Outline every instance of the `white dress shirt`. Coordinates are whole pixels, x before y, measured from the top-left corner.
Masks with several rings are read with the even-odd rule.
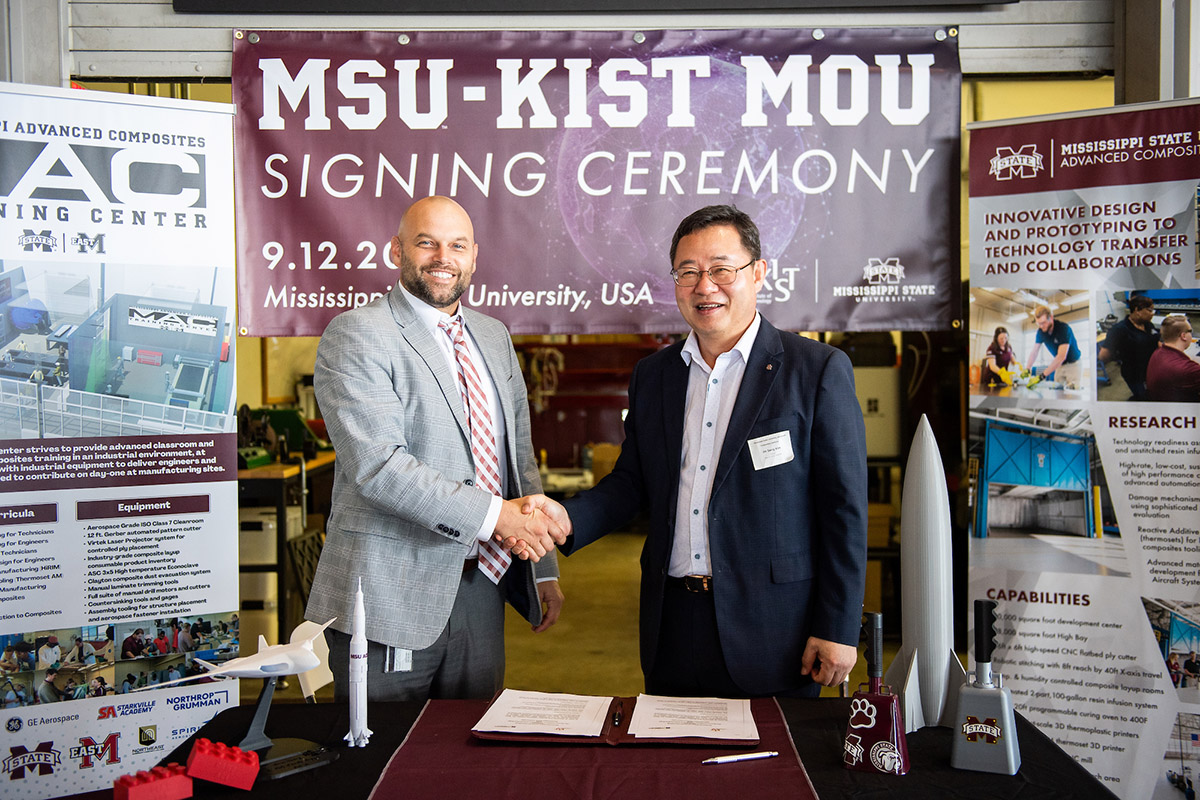
[[[707,517],[714,473],[751,350],[761,325],[761,317],[757,312],[752,323],[731,350],[718,356],[715,365],[710,368],[702,356],[694,333],[690,334],[681,351],[681,356],[689,366],[677,505],[672,553],[667,572],[672,577],[712,574],[709,554]]]

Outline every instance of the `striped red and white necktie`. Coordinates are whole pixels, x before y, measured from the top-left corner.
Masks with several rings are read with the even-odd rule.
[[[501,496],[501,481],[494,426],[479,373],[472,360],[464,336],[461,317],[457,316],[451,320],[439,322],[439,326],[450,338],[453,343],[457,366],[457,383],[469,424],[471,449],[475,466],[477,485],[497,496]],[[511,563],[511,557],[492,539],[479,543],[479,569],[494,583],[498,583]]]

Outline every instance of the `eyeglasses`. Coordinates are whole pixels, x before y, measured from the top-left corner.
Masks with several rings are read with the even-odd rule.
[[[715,266],[705,270],[698,270],[690,268],[679,270],[671,270],[670,274],[677,286],[689,287],[697,285],[703,274],[707,274],[711,282],[717,285],[730,285],[735,281],[739,272],[755,263],[755,258],[746,264],[740,267],[721,265]]]

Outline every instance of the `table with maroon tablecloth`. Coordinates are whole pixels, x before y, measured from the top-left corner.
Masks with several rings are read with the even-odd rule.
[[[527,800],[621,796],[623,800],[710,797],[718,793],[694,789],[693,779],[711,780],[727,797],[768,796],[758,781],[769,775],[789,776],[797,755],[819,798],[849,798],[998,800],[1002,798],[1054,797],[1064,800],[1115,799],[1115,795],[1019,714],[1017,724],[1023,763],[1018,775],[1006,776],[956,770],[949,767],[952,731],[946,728],[926,728],[907,737],[912,769],[902,777],[848,771],[841,766],[842,741],[849,712],[849,699],[780,699],[778,703],[795,749],[774,746],[769,721],[759,720],[763,742],[753,749],[778,749],[780,758],[700,768],[698,761],[714,752],[703,747],[512,744],[476,740],[468,730],[482,714],[487,703],[470,701],[432,701],[423,719],[453,723],[434,734],[445,742],[425,741],[422,727],[414,724],[424,709],[415,703],[371,703],[369,723],[374,733],[367,748],[347,748],[342,740],[348,729],[348,708],[343,704],[276,704],[271,711],[266,733],[275,737],[301,736],[337,750],[340,756],[333,764],[273,781],[260,778],[252,791],[255,798],[317,797],[323,800],[365,800],[388,769],[387,784],[397,781],[399,795],[411,800],[466,797],[457,776],[475,769],[470,762],[487,763],[494,769],[487,800],[502,800],[507,796]],[[184,763],[197,736],[235,745],[244,735],[255,708],[243,706],[223,711],[163,760]],[[245,792],[196,781],[196,798],[245,798]],[[577,783],[578,759],[594,759],[599,782]],[[548,773],[547,784],[559,787],[538,795],[532,790],[531,775]],[[432,774],[442,777],[432,785],[427,782]],[[110,799],[111,791],[92,795]]]

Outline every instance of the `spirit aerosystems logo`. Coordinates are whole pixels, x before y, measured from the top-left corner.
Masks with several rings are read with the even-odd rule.
[[[34,750],[30,751],[24,746],[13,746],[9,748],[11,755],[2,761],[2,772],[9,775],[9,780],[20,780],[35,772],[39,775],[44,776],[53,774],[55,767],[59,766],[61,762],[60,751],[53,749],[53,741],[39,743]]]
[[[1036,144],[1027,144],[1016,150],[1008,147],[997,147],[996,155],[991,159],[989,173],[998,180],[1010,180],[1014,178],[1020,178],[1024,179],[1033,178],[1043,169],[1043,157],[1038,153]]]
[[[862,267],[862,282],[851,285],[834,285],[832,295],[836,298],[853,298],[855,303],[877,303],[914,302],[918,297],[936,295],[936,288],[935,284],[911,284],[906,282],[906,270],[897,257],[883,258],[869,258],[867,264]]]

